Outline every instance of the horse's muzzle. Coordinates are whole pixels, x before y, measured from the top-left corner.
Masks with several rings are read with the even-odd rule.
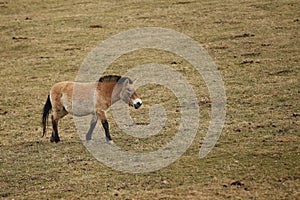
[[[136,110],[137,109],[142,105],[142,100],[138,98],[134,100],[133,102],[133,106]]]

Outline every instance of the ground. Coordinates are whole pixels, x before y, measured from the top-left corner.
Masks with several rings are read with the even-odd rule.
[[[0,136],[0,197],[10,199],[211,199],[300,199],[300,129],[300,74],[299,57],[300,3],[296,0],[263,1],[253,0],[232,1],[224,0],[180,1],[176,0],[164,1],[82,1],[76,0],[68,1],[0,0],[0,69],[1,73]],[[198,158],[199,148],[206,133],[210,119],[210,100],[208,91],[203,80],[186,60],[171,53],[148,49],[132,52],[117,59],[110,67],[106,73],[123,74],[132,67],[142,64],[155,62],[168,65],[184,76],[190,83],[197,94],[201,117],[199,129],[193,143],[179,159],[170,165],[158,171],[139,174],[133,174],[116,171],[97,161],[86,149],[79,138],[71,115],[64,118],[59,125],[61,140],[58,144],[50,143],[49,139],[51,132],[50,126],[46,137],[42,138],[41,111],[51,87],[56,82],[75,79],[79,68],[85,57],[102,41],[122,31],[140,27],[157,27],[168,28],[182,33],[192,38],[204,47],[214,60],[222,76],[225,85],[227,100],[225,126],[216,146],[206,158]],[[110,126],[115,143],[126,150],[139,152],[156,150],[171,140],[178,127],[179,113],[173,110],[178,103],[174,95],[169,91],[157,85],[150,85],[137,89],[145,103],[139,110],[131,110],[131,114],[138,124],[149,124],[148,110],[151,105],[158,103],[166,107],[168,119],[165,128],[159,134],[148,139],[137,139],[122,133],[109,113]]]

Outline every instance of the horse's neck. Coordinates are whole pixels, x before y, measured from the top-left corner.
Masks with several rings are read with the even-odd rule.
[[[119,100],[119,94],[116,93],[116,91],[114,91],[114,88],[116,84],[115,82],[101,82],[103,83],[99,83],[98,88],[99,88],[99,92],[103,99],[104,99],[110,104],[112,104]]]

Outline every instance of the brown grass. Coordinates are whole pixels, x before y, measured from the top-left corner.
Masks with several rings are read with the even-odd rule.
[[[300,168],[299,154],[300,138],[299,125],[300,101],[299,32],[300,28],[299,1],[295,0],[263,1],[254,0],[232,1],[209,0],[197,1],[85,1],[41,1],[27,0],[7,1],[0,1],[0,69],[1,73],[0,140],[0,197],[12,199],[210,199],[300,199]],[[46,138],[41,138],[42,130],[40,126],[41,111],[51,85],[59,81],[74,80],[80,65],[89,52],[102,41],[114,34],[133,28],[151,26],[169,28],[183,33],[193,38],[205,47],[216,62],[225,82],[227,97],[227,115],[225,127],[217,145],[205,159],[198,159],[198,151],[209,122],[209,97],[207,89],[202,79],[194,74],[192,66],[180,57],[164,52],[144,50],[125,55],[115,61],[108,72],[121,74],[131,67],[150,62],[167,64],[183,74],[195,89],[198,96],[201,113],[201,124],[193,144],[181,158],[171,165],[156,172],[141,174],[128,174],[112,170],[92,157],[79,140],[72,118],[68,116],[60,123],[61,143],[53,144],[49,142],[50,128]],[[110,117],[112,134],[117,144],[128,150],[146,151],[158,149],[173,133],[177,126],[175,120],[168,120],[169,129],[163,134],[145,141],[130,138],[119,130]],[[154,87],[164,106],[176,104],[176,98],[160,88],[151,86],[139,89],[147,104],[139,111],[134,111],[133,115],[145,123],[148,119],[147,113],[150,105],[156,103],[152,92]],[[168,106],[168,116],[176,118],[173,107]]]

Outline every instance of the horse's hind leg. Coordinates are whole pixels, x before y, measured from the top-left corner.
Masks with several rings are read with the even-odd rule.
[[[90,127],[86,135],[86,140],[91,140],[92,134],[95,127],[97,123],[97,117],[95,114],[92,118],[92,119],[90,123]]]
[[[68,114],[68,112],[63,108],[62,108],[58,110],[54,110],[53,113],[52,118],[51,116],[52,120],[52,124],[53,130],[52,135],[50,139],[51,142],[56,142],[57,144],[60,140],[58,132],[58,123],[59,119],[63,118],[64,116]]]
[[[58,133],[58,119],[55,119],[53,115],[52,116],[52,124],[53,130],[52,135],[50,139],[51,142],[56,142],[56,143],[60,141],[60,139]]]

